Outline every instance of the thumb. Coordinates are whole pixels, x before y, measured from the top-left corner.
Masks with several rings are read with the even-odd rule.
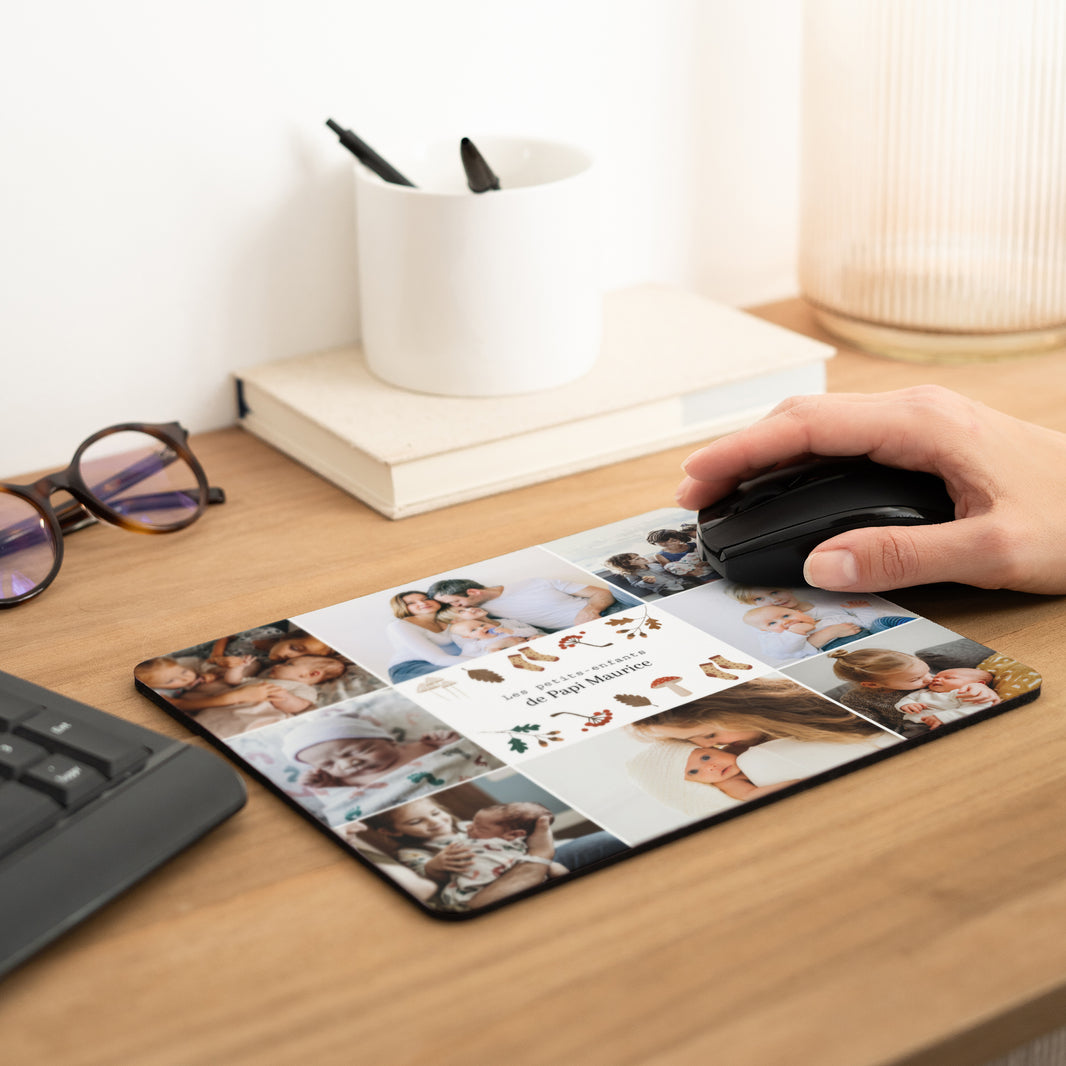
[[[976,519],[961,519],[935,525],[874,527],[851,530],[819,545],[808,557],[804,566],[804,579],[810,585],[832,591],[883,591],[936,582],[959,582],[985,587],[998,587],[994,572],[1003,562],[988,558],[987,551],[981,549],[981,522]]]

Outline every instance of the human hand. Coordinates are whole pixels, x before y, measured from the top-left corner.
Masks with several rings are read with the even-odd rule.
[[[815,630],[815,623],[799,621],[794,621],[786,624],[784,628],[789,631],[800,634],[808,634]]]
[[[585,606],[579,611],[574,620],[573,625],[578,625],[586,623],[601,617],[599,610],[591,606]]]
[[[974,682],[961,687],[955,691],[958,698],[967,703],[976,702],[980,703],[989,702],[995,704],[1002,701],[1000,696],[988,686],[977,682]]]
[[[528,855],[550,860],[554,859],[555,847],[551,826],[551,815],[542,815],[536,820],[535,827],[526,840]]]
[[[489,645],[487,650],[491,651],[502,650],[509,647],[513,647],[527,642],[529,637],[520,637],[510,636],[496,641]]]
[[[871,603],[867,600],[861,599],[854,599],[843,602],[842,606],[847,609],[862,608],[869,607]]]
[[[300,777],[300,784],[310,788],[323,788],[338,787],[342,784],[338,778],[326,771],[321,769],[316,768],[307,771]]]
[[[285,688],[269,681],[257,681],[252,683],[243,685],[234,689],[226,696],[227,702],[236,703],[256,703],[264,701],[271,701],[279,696],[288,694]]]
[[[440,875],[459,873],[465,870],[474,860],[474,852],[469,846],[459,842],[452,842],[425,863],[425,870],[427,875],[434,879]]]
[[[281,705],[289,703],[293,701],[293,694],[287,689],[281,686],[270,683],[264,683],[264,687],[266,694],[264,698],[276,708],[283,709]],[[298,700],[298,705],[307,705],[308,701]]]
[[[810,585],[832,590],[876,591],[950,580],[986,588],[1008,588],[1041,593],[1066,593],[1066,553],[1060,535],[1066,520],[1066,435],[1017,419],[939,386],[924,385],[895,392],[806,396],[787,399],[760,422],[704,446],[686,460],[677,499],[680,506],[695,510],[727,494],[740,482],[772,467],[787,465],[813,455],[838,456],[866,455],[883,464],[933,473],[943,479],[955,504],[956,520],[932,526],[864,528],[848,531],[821,543],[808,557],[803,574]]]
[[[943,724],[940,718],[933,715],[929,715],[922,717],[921,721],[931,729],[939,728]]]
[[[457,732],[445,730],[439,730],[425,734],[420,738],[421,742],[426,744],[435,748],[439,748],[457,741],[462,738]]]
[[[925,704],[915,701],[900,705],[899,709],[902,713],[909,714],[917,714],[927,709]]]
[[[834,640],[842,637],[853,636],[861,632],[861,627],[853,623],[843,622],[824,626],[808,636],[807,642],[814,647],[820,648]]]

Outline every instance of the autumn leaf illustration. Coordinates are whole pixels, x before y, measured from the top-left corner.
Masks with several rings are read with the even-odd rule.
[[[631,694],[616,694],[614,698],[618,701],[630,707],[640,707],[653,705],[651,700],[644,696]]]
[[[500,675],[492,670],[481,668],[471,669],[465,671],[471,679],[478,681],[497,683],[501,682],[505,679]]]
[[[636,621],[628,617],[617,619],[607,619],[607,624],[618,627],[619,634],[625,634],[627,640],[638,637],[647,638],[647,633],[643,630],[648,629],[658,630],[662,628],[661,622],[656,619],[649,617],[646,604],[640,619]],[[633,627],[627,631],[622,627],[627,625]]]
[[[547,747],[551,741],[559,741],[563,739],[559,730],[550,731],[544,734],[540,734],[540,725],[536,723],[527,723],[514,726],[509,729],[501,730],[482,731],[509,735],[508,746],[510,750],[518,754],[522,754],[528,750],[528,744],[525,738],[535,739],[540,747]]]
[[[551,742],[561,742],[563,738],[560,731],[557,730],[541,735],[536,738],[539,746],[544,747],[548,747]]]

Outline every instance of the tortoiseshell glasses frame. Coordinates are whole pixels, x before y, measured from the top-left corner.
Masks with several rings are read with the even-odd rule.
[[[197,520],[208,504],[225,502],[223,490],[209,486],[202,467],[188,446],[188,432],[177,422],[161,424],[131,422],[110,426],[88,437],[77,449],[68,468],[25,484],[0,482],[0,609],[14,607],[37,596],[53,582],[63,561],[65,535],[101,520],[133,532],[154,534],[179,531]],[[64,490],[72,499],[54,508],[50,496]]]

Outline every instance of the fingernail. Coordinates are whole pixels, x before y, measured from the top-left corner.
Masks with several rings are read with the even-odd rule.
[[[691,477],[685,477],[678,486],[675,492],[675,501],[681,503],[683,499],[687,498],[688,492],[694,481]]]
[[[842,548],[811,553],[806,560],[803,569],[804,580],[811,586],[828,589],[841,589],[851,587],[858,582],[858,568],[853,553]]]

